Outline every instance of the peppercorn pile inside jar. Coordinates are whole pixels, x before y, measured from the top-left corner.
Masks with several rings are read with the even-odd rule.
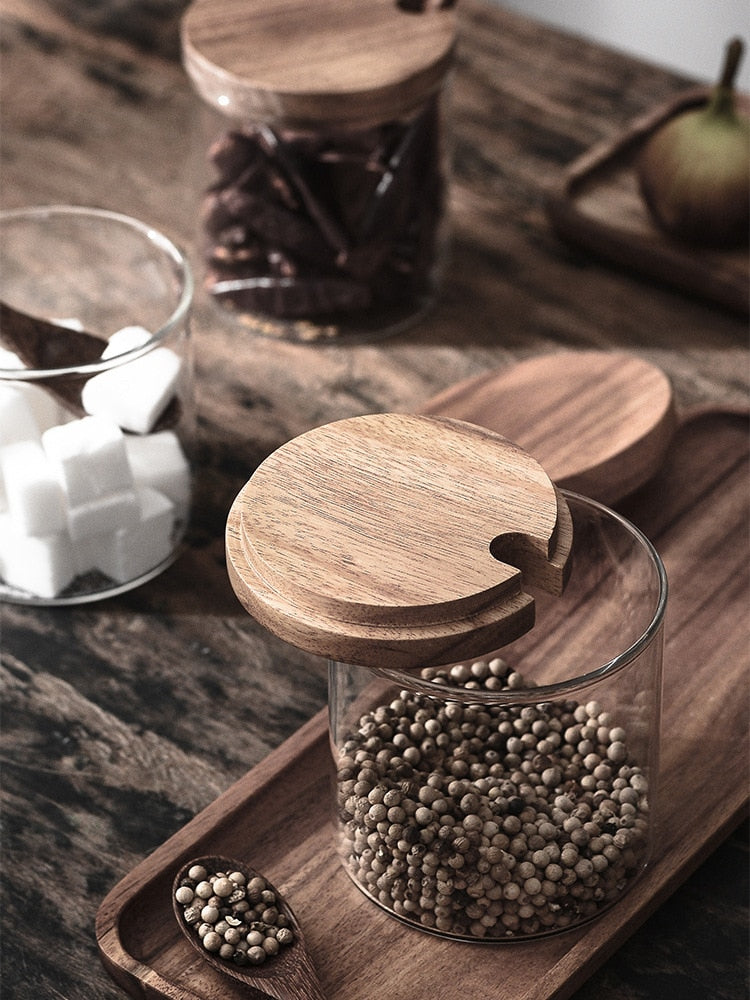
[[[593,917],[617,900],[643,865],[648,845],[649,811],[647,778],[628,748],[627,733],[599,702],[560,701],[504,707],[470,700],[473,692],[509,691],[526,686],[523,678],[498,657],[421,672],[423,680],[456,687],[456,701],[405,690],[361,715],[355,727],[340,736],[337,768],[340,852],[348,873],[371,898],[395,915],[427,930],[468,940],[526,938],[566,929]]]
[[[208,159],[212,173],[201,206],[206,288],[213,299],[254,330],[274,336],[310,341],[393,332],[420,316],[434,299],[444,258],[447,163],[442,91],[456,35],[453,15],[446,9],[419,16],[404,11],[392,0],[376,0],[364,6],[359,0],[314,0],[303,7],[286,0],[270,8],[258,0],[244,4],[230,41],[218,27],[225,18],[226,0],[195,0],[182,23],[184,64],[211,115]]]

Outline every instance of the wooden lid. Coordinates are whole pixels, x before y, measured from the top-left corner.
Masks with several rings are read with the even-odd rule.
[[[564,351],[533,357],[499,370],[485,372],[446,389],[420,409],[421,413],[440,415],[475,423],[507,436],[535,457],[556,485],[611,506],[652,478],[661,467],[677,424],[672,387],[669,379],[658,367],[625,351]]]
[[[311,430],[278,449],[258,469],[239,494],[229,513],[226,538],[229,577],[240,602],[262,625],[298,647],[340,661],[404,669],[450,662],[494,650],[529,630],[534,622],[534,601],[525,586],[560,594],[564,587],[573,531],[567,506],[539,464],[519,448],[493,432],[463,422],[433,417],[380,414],[343,420]]]
[[[259,122],[283,121],[289,124],[351,123],[388,121],[419,105],[439,86],[451,62],[456,34],[455,12],[447,9],[408,13],[393,0],[246,0],[195,0],[184,16],[182,24],[183,62],[199,94],[209,103],[240,119]]]

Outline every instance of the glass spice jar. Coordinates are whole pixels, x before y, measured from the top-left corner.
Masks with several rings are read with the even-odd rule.
[[[475,943],[533,939],[577,927],[615,905],[647,866],[654,838],[660,734],[663,623],[668,585],[660,557],[636,526],[597,502],[553,488],[536,464],[499,437],[459,423],[384,415],[344,421],[303,435],[271,456],[236,499],[226,529],[230,576],[239,599],[252,614],[283,638],[328,658],[330,735],[333,752],[336,846],[345,869],[356,886],[391,915],[423,931]],[[540,482],[556,516],[529,523],[529,510],[541,511]],[[289,517],[277,518],[281,488],[289,490]],[[373,462],[363,478],[360,462],[367,453]]]
[[[446,205],[449,169],[445,119],[445,92],[455,44],[455,14],[448,9],[407,12],[393,0],[314,0],[302,6],[287,0],[270,5],[257,0],[195,0],[182,19],[183,63],[206,109],[208,177],[200,212],[205,286],[211,298],[252,330],[277,337],[310,342],[390,334],[415,321],[434,302],[444,264],[447,239]]]

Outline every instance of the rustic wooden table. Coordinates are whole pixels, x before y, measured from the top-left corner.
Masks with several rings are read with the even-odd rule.
[[[544,195],[569,163],[595,143],[616,137],[634,118],[690,83],[655,67],[530,23],[481,0],[460,0],[461,40],[454,90],[455,180],[453,187],[454,248],[443,295],[433,314],[408,332],[385,342],[310,347],[253,338],[218,320],[199,294],[194,319],[199,416],[195,511],[187,551],[170,570],[141,589],[105,603],[66,609],[1,608],[3,817],[2,976],[6,997],[116,1000],[124,994],[99,963],[93,920],[104,895],[139,862],[312,717],[326,702],[325,667],[269,637],[238,608],[224,566],[223,531],[229,504],[260,460],[291,437],[325,421],[367,412],[417,409],[432,395],[462,378],[559,348],[624,348],[660,365],[673,380],[678,404],[748,405],[747,323],[744,318],[564,244],[552,230],[544,210]],[[2,23],[2,207],[62,202],[98,205],[148,220],[192,252],[196,228],[194,160],[197,101],[181,68],[177,50],[178,3],[160,5],[145,22],[140,3],[91,6],[75,0],[3,0]],[[616,953],[603,946],[581,976],[571,975],[556,995],[629,997],[740,998],[746,996],[747,850],[734,806],[720,847],[692,874],[697,860],[680,869],[672,897],[651,914],[642,909]],[[741,776],[747,752],[743,736],[735,750]]]

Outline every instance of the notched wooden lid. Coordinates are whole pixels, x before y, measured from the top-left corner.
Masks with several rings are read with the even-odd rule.
[[[451,64],[456,37],[455,10],[434,8],[423,13],[407,13],[393,0],[213,0],[194,0],[182,20],[183,63],[197,90],[207,102],[243,119],[261,122],[283,121],[293,125],[389,121],[419,105],[439,86]]]
[[[497,434],[464,422],[432,417],[380,414],[343,420],[311,430],[281,447],[262,464],[236,498],[228,518],[226,541],[230,580],[241,603],[265,627],[296,646],[339,661],[406,669],[454,661],[495,649],[524,633],[534,624],[534,601],[525,586],[560,594],[565,584],[573,530],[566,504],[541,467],[529,455]]]

